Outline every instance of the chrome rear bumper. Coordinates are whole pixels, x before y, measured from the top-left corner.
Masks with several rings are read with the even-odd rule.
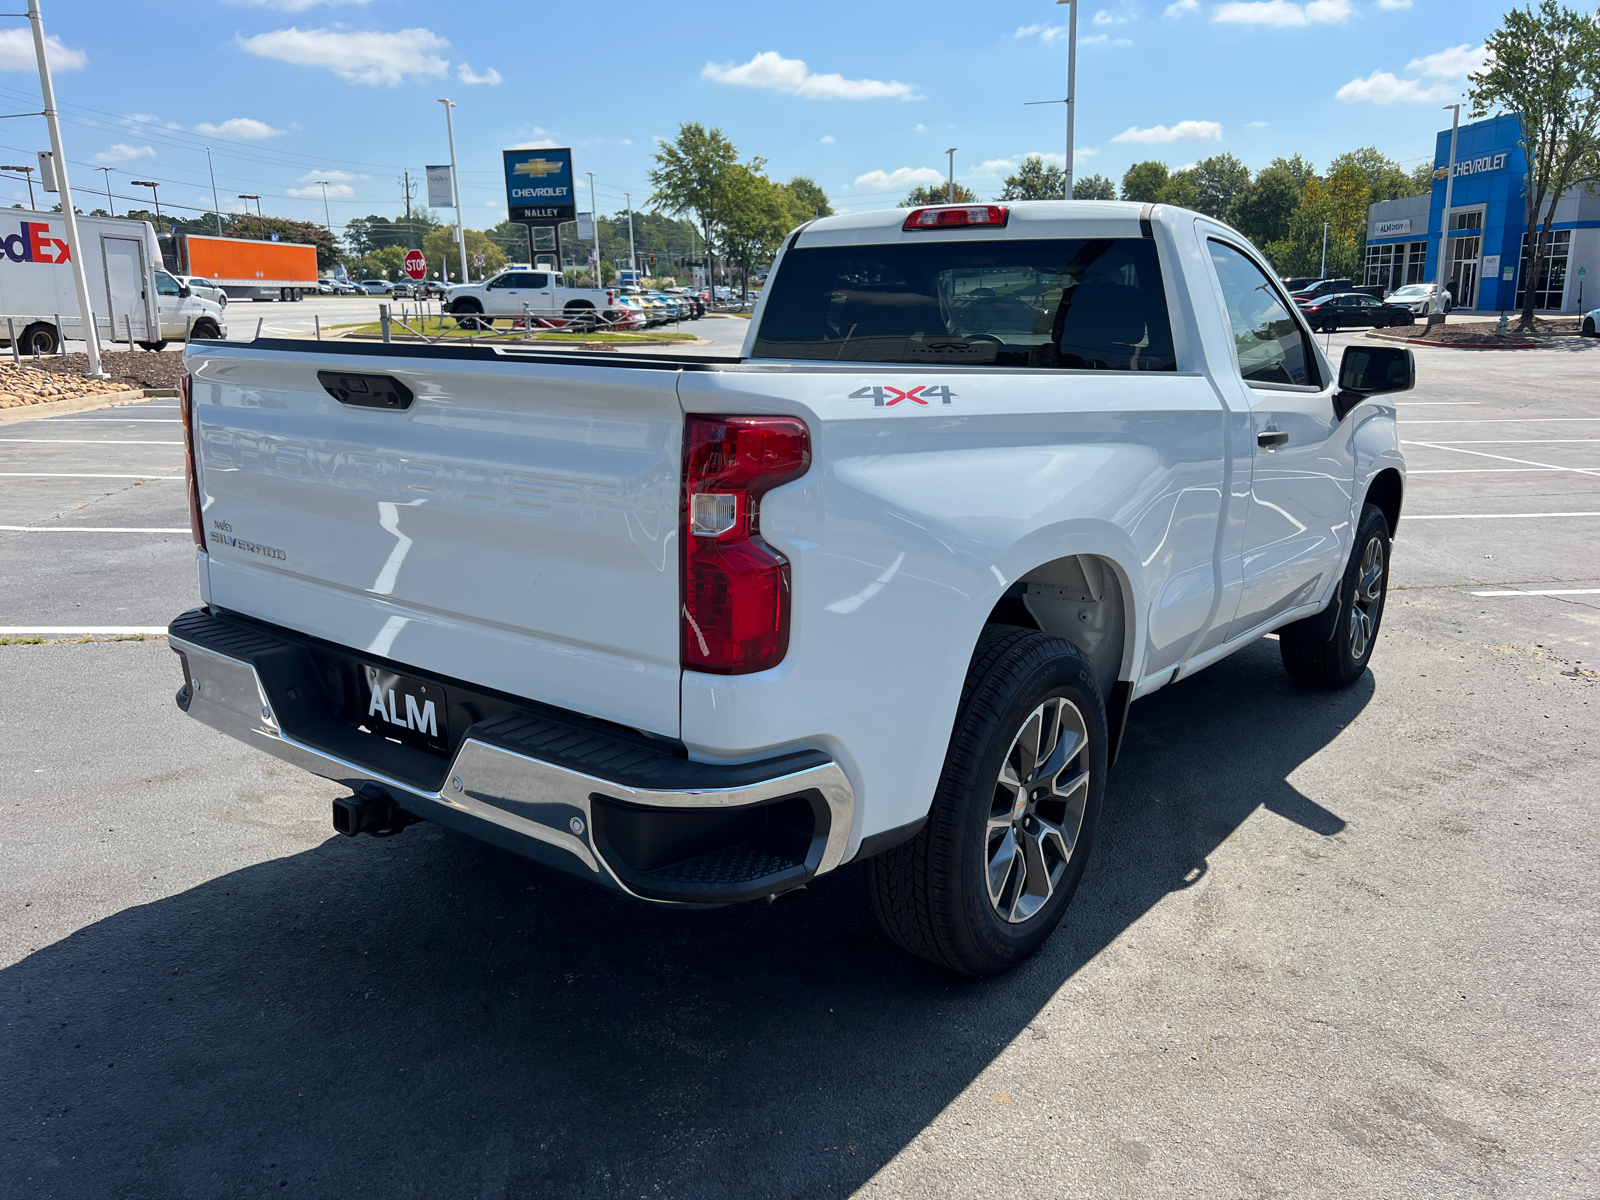
[[[197,609],[172,622],[168,642],[184,663],[185,681],[177,702],[194,719],[289,763],[352,788],[377,787],[402,809],[640,898],[666,902],[723,903],[786,891],[841,864],[854,818],[854,791],[841,768],[820,752],[798,752],[753,764],[698,764],[627,741],[608,749],[591,729],[575,734],[587,759],[609,755],[630,768],[613,777],[518,748],[519,732],[534,723],[547,744],[550,719],[517,714],[479,722],[466,731],[450,760],[426,756],[440,783],[420,779],[413,750],[406,770],[387,770],[374,759],[393,746],[369,734],[342,738],[336,749],[318,731],[336,727],[323,712],[291,719],[317,687],[315,673],[295,665],[299,656],[309,665],[316,647],[286,632]],[[639,851],[640,842],[696,848],[695,836],[718,838],[718,815],[729,829],[756,829],[754,847],[716,846],[678,861],[655,861],[673,851]],[[783,831],[767,836],[759,830],[778,821],[781,808]],[[685,822],[713,833],[683,836]]]

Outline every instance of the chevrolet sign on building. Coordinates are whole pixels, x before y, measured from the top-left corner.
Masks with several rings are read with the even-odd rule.
[[[509,216],[511,220],[530,225],[554,225],[575,220],[576,210],[570,149],[507,150],[503,152]]]

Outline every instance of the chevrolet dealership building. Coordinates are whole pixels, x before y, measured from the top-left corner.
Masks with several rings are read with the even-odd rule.
[[[1524,187],[1528,167],[1520,142],[1520,122],[1516,116],[1502,116],[1462,126],[1458,133],[1445,278],[1455,308],[1491,312],[1521,309],[1527,287],[1533,286],[1536,309],[1553,313],[1576,313],[1600,306],[1600,197],[1579,191],[1563,196],[1557,205],[1547,255],[1538,279],[1529,280]],[[1440,230],[1445,227],[1445,178],[1436,178],[1431,194],[1372,204],[1369,213],[1365,283],[1395,289],[1409,283],[1432,283],[1440,247]],[[1442,173],[1450,162],[1451,130],[1437,135],[1435,170]]]

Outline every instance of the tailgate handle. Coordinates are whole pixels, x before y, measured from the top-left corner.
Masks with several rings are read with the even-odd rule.
[[[403,383],[390,376],[324,371],[318,371],[317,379],[328,394],[343,404],[371,408],[402,411],[410,408],[415,396]]]

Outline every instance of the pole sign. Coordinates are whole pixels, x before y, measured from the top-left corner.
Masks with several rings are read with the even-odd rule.
[[[454,204],[451,180],[451,169],[449,164],[425,166],[427,186],[428,206],[438,208],[449,208]]]
[[[420,281],[425,277],[427,268],[426,260],[422,251],[414,249],[405,254],[404,265],[407,274],[413,280]]]
[[[570,148],[559,149],[509,150],[503,152],[509,216],[511,220],[532,226],[553,226],[576,219],[576,204],[573,184],[572,155]]]

